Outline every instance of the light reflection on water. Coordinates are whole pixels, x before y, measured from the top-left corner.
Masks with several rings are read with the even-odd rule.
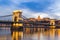
[[[10,29],[0,29],[0,40],[60,40],[60,29],[53,29],[41,30],[37,32],[33,32],[35,31],[32,32],[24,31],[25,32],[19,31],[15,31],[11,32]]]
[[[15,31],[12,33],[12,40],[22,40],[23,38],[23,32]]]

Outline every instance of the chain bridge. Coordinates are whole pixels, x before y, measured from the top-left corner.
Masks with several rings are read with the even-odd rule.
[[[8,15],[0,16],[0,27],[12,27],[10,28],[14,29],[27,28],[56,28],[58,25],[55,24],[55,20],[47,20],[49,21],[43,20],[39,20],[39,17],[38,20],[32,20],[31,18],[31,20],[23,15],[22,16],[22,11],[21,10],[17,10],[12,13],[13,14]]]

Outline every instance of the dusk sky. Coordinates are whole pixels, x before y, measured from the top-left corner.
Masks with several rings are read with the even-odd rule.
[[[53,18],[60,19],[60,0],[0,0],[0,17],[2,15],[6,15],[13,14],[11,13],[15,10],[22,10],[23,11],[23,15],[27,17],[36,17],[40,15],[42,18],[45,17]]]

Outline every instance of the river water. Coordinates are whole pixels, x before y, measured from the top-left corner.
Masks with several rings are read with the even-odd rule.
[[[44,29],[36,32],[32,31],[34,32],[22,31],[11,31],[10,28],[0,28],[0,40],[60,40],[60,29],[50,29],[44,30]]]

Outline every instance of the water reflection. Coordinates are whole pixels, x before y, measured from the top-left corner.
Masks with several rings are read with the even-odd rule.
[[[30,28],[25,29],[22,33],[22,31],[10,31],[10,29],[3,29],[5,30],[1,29],[0,32],[0,40],[60,40],[60,29],[48,29],[40,28],[37,30],[35,30],[36,28],[33,29],[33,27],[30,31]]]
[[[23,38],[23,32],[17,31],[13,31],[12,38],[12,40],[22,40]]]
[[[24,37],[25,40],[60,40],[60,29],[43,29],[39,31],[32,34],[31,33],[29,34],[25,34]]]

